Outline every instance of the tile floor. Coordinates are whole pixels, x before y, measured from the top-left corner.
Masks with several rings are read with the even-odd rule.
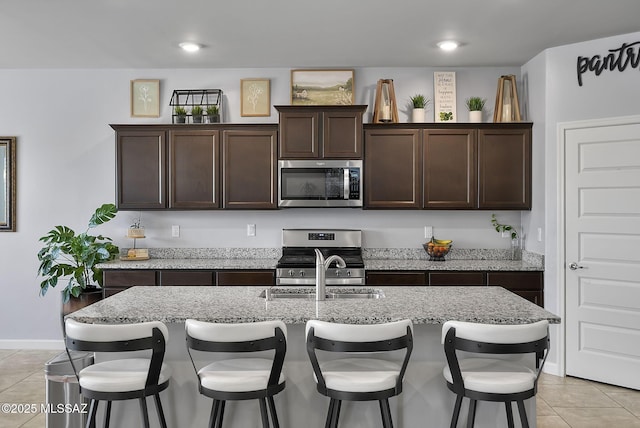
[[[640,391],[632,390],[575,378],[565,378],[545,374],[540,378],[537,400],[537,428],[595,428],[610,427],[629,428],[640,427]],[[44,363],[61,351],[29,350],[0,350],[0,403],[44,403],[45,399]],[[14,414],[0,413],[0,428],[45,428],[45,414]]]

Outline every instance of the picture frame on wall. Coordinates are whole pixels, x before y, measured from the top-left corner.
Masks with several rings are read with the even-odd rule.
[[[434,122],[457,122],[456,107],[456,76],[455,72],[434,72]]]
[[[291,71],[291,105],[354,105],[354,69],[295,69]]]
[[[131,117],[160,117],[160,104],[159,99],[160,93],[159,89],[160,83],[159,79],[138,79],[130,81],[130,93]]]
[[[270,80],[262,78],[251,78],[249,79],[241,79],[240,85],[241,109],[241,117],[262,117],[271,116],[270,89]]]

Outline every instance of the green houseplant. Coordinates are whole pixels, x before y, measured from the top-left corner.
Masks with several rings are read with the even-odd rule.
[[[424,122],[425,114],[425,110],[429,102],[429,101],[423,94],[417,94],[411,97],[410,96],[410,101],[413,108],[412,113],[412,123],[420,123]]]
[[[78,297],[86,288],[102,287],[103,272],[96,267],[97,264],[114,259],[119,253],[119,248],[112,243],[110,238],[100,235],[95,236],[88,233],[90,229],[107,222],[116,216],[117,210],[114,204],[102,204],[91,217],[86,231],[78,233],[66,226],[57,226],[39,240],[46,244],[37,254],[40,264],[38,272],[44,279],[40,284],[40,293],[43,297],[50,287],[55,287],[62,278],[69,278],[62,292],[64,304],[72,297]]]
[[[191,109],[192,118],[194,123],[202,123],[203,108],[201,106],[197,105]]]
[[[518,235],[517,230],[513,227],[509,225],[499,223],[494,213],[493,215],[492,213],[491,222],[492,225],[498,233],[509,233],[511,238],[510,259],[513,260],[520,260],[522,257],[522,249],[520,240],[518,239]]]
[[[469,111],[469,122],[473,122],[475,123],[482,122],[482,111],[486,102],[486,99],[478,97],[470,97],[465,100],[465,103]]]
[[[209,105],[206,110],[206,111],[208,118],[209,123],[215,123],[219,122],[219,110],[218,106],[214,105]]]
[[[187,112],[185,108],[181,106],[177,106],[174,110],[174,113],[177,119],[177,123],[184,123],[186,122],[186,118]]]

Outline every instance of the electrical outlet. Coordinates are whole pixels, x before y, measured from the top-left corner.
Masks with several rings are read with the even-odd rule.
[[[424,238],[427,239],[431,238],[433,235],[433,227],[431,226],[425,226],[424,229]]]
[[[172,237],[179,237],[180,235],[180,226],[178,225],[172,225],[171,230]]]
[[[247,236],[256,236],[256,225],[254,224],[247,224]]]
[[[538,242],[542,242],[543,238],[542,229],[540,226],[538,229],[537,227],[537,238]]]

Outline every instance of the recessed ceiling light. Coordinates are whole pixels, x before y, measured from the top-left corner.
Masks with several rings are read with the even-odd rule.
[[[437,46],[441,49],[445,51],[452,51],[456,49],[459,45],[458,42],[457,42],[449,40],[447,41],[443,41],[438,43]]]
[[[191,42],[184,42],[179,44],[180,48],[188,52],[194,52],[198,51],[201,47],[199,44]]]

